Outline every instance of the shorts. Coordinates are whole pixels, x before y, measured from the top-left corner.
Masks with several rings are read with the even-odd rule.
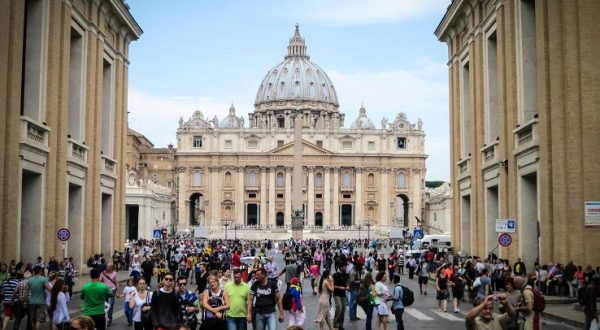
[[[463,299],[464,295],[464,289],[462,290],[452,290],[453,299],[454,298],[459,299],[459,300]]]
[[[385,302],[383,303],[379,303],[381,304],[377,305],[377,311],[378,315],[382,316],[386,316],[389,315],[389,310]]]
[[[38,322],[42,323],[45,322],[46,314],[46,308],[45,304],[39,304],[41,305],[34,304],[30,304],[29,307],[29,317],[31,318],[31,322],[36,323],[34,322]]]
[[[418,280],[419,284],[427,284],[429,278],[425,276],[419,276]]]
[[[12,317],[14,314],[14,309],[15,309],[13,304],[9,303],[3,303],[4,311],[4,316],[8,317]]]

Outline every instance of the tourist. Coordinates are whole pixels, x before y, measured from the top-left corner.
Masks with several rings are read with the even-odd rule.
[[[107,302],[109,305],[108,312],[107,310],[108,325],[112,324],[114,305],[115,301],[114,297],[119,288],[118,275],[116,271],[114,271],[114,264],[111,262],[109,262],[106,267],[106,270],[102,272],[100,276],[99,281],[107,285],[111,289],[113,296],[109,297]]]
[[[438,302],[438,310],[441,312],[447,312],[447,302],[449,297],[448,288],[448,278],[445,273],[443,269],[447,266],[445,265],[438,269],[436,273],[436,298]]]
[[[387,281],[387,275],[384,271],[380,271],[376,276],[375,281],[376,279],[375,288],[377,296],[376,302],[377,306],[378,322],[378,329],[382,328],[385,330],[387,329],[388,325],[389,310],[386,302],[389,296],[389,290],[386,283]]]
[[[397,330],[404,330],[404,326],[402,317],[404,311],[404,307],[402,299],[404,294],[403,289],[400,283],[400,277],[397,273],[393,278],[394,288],[392,308],[392,311],[396,319],[397,326]]]
[[[133,325],[133,317],[134,311],[133,309],[129,307],[129,303],[128,299],[131,293],[136,291],[136,287],[135,286],[132,278],[128,278],[126,285],[123,289],[123,290],[122,294],[117,297],[120,298],[125,297],[124,308],[124,313],[127,319],[128,325],[129,326]]]
[[[333,279],[328,269],[326,269],[321,276],[319,281],[318,288],[319,295],[317,315],[316,314],[315,322],[319,324],[320,330],[324,330],[323,324],[327,322],[328,330],[334,330],[329,314],[330,315],[331,304],[330,303],[331,295],[334,290]]]
[[[129,308],[133,310],[133,315],[132,319],[135,330],[149,330],[153,329],[150,314],[152,296],[152,292],[147,292],[147,284],[145,279],[139,279],[137,286],[137,290],[131,290],[126,298]]]
[[[419,287],[420,294],[425,295],[427,295],[427,285],[429,278],[429,268],[426,260],[424,259],[420,261],[419,266],[417,270]]]
[[[349,288],[349,276],[346,272],[347,268],[347,262],[342,262],[337,265],[338,271],[333,275],[334,287],[334,300],[335,304],[334,325],[338,330],[342,330],[344,329],[343,325],[346,307],[346,303],[347,299],[346,294]]]
[[[290,292],[292,300],[292,305],[289,311],[289,318],[288,327],[297,326],[302,327],[304,323],[305,317],[304,306],[302,296],[302,290],[300,282],[297,277],[293,277],[290,282]]]
[[[177,292],[176,294],[179,301],[181,321],[189,326],[193,329],[196,329],[198,325],[197,313],[199,312],[199,300],[197,294],[188,290],[187,289],[188,278],[180,277],[177,281]]]
[[[68,292],[69,287],[65,284],[64,280],[59,278],[55,282],[52,288],[50,296],[50,304],[49,311],[52,316],[52,322],[58,330],[70,330],[70,317],[67,305],[69,301]]]
[[[467,329],[479,330],[490,329],[506,329],[511,319],[515,317],[515,312],[513,308],[506,298],[506,295],[502,294],[498,294],[494,295],[489,295],[482,299],[476,299],[476,306],[467,313],[465,318]],[[493,303],[498,300],[502,305],[505,311],[503,314],[494,316],[493,313]]]
[[[225,286],[225,291],[229,298],[229,308],[226,313],[226,317],[228,330],[247,330],[247,322],[246,318],[247,312],[247,302],[250,290],[250,286],[242,281],[242,271],[238,268],[233,269],[233,281],[228,282]]]
[[[365,293],[368,298],[368,304],[361,306],[366,314],[366,325],[365,330],[372,330],[372,322],[373,310],[376,305],[375,302],[376,302],[377,292],[375,288],[375,282],[373,279],[371,272],[367,272],[364,277],[361,283],[360,291]]]
[[[280,295],[279,290],[276,284],[266,278],[266,271],[264,268],[256,271],[256,282],[253,283],[251,287],[247,302],[248,310],[247,321],[251,322],[254,317],[256,318],[256,330],[275,330],[276,326],[275,305],[277,305],[279,312],[278,322],[283,322],[284,318],[283,308]],[[254,297],[256,299],[255,306],[253,306]],[[254,309],[256,311],[255,315],[253,316]]]
[[[172,327],[177,324],[180,317],[179,301],[174,291],[174,275],[170,272],[165,275],[162,287],[157,288],[157,290],[152,293],[150,303],[151,307],[150,312],[153,327],[167,329]]]
[[[51,289],[51,288],[46,277],[42,275],[43,271],[43,262],[40,256],[38,259],[38,263],[33,269],[33,276],[28,280],[29,298],[29,317],[31,318],[33,327],[36,330],[41,330],[41,323],[45,322],[46,309],[45,298],[45,291]]]
[[[112,290],[105,284],[99,281],[100,271],[97,267],[90,270],[91,282],[85,283],[82,287],[81,294],[81,298],[83,301],[83,314],[90,317],[98,330],[102,330],[106,329],[106,322],[104,306],[107,299],[113,295]]]
[[[204,313],[202,323],[201,330],[223,330],[227,329],[227,324],[225,318],[225,312],[229,307],[229,298],[225,290],[220,287],[219,283],[219,279],[216,275],[212,274],[208,278],[208,286],[205,290],[202,297],[202,306],[204,309]]]
[[[72,319],[70,329],[73,330],[92,330],[96,329],[96,326],[92,318],[88,317],[90,316],[81,315]]]

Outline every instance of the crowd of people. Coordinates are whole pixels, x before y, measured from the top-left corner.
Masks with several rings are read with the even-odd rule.
[[[512,266],[509,261],[490,255],[488,259],[473,257],[464,259],[432,250],[417,256],[405,256],[401,244],[386,240],[320,240],[292,241],[197,240],[173,237],[165,240],[141,240],[128,242],[124,251],[115,251],[108,259],[100,254],[90,257],[86,264],[91,280],[81,286],[82,317],[71,319],[68,309],[76,274],[72,259],[67,258],[59,262],[53,257],[45,264],[41,257],[33,264],[16,263],[0,264],[0,281],[3,304],[2,330],[6,329],[11,318],[13,330],[18,330],[23,319],[27,319],[27,329],[39,330],[47,318],[54,329],[105,329],[112,324],[115,300],[123,299],[123,308],[128,324],[136,330],[165,329],[274,329],[287,317],[287,329],[320,328],[343,330],[346,321],[363,323],[356,312],[360,306],[365,313],[364,328],[370,330],[374,321],[378,329],[388,330],[390,314],[395,316],[396,329],[404,329],[403,314],[409,303],[404,299],[413,292],[399,282],[406,271],[409,280],[418,281],[419,295],[427,295],[432,284],[440,312],[447,312],[450,301],[453,313],[461,313],[461,302],[469,301],[475,306],[466,313],[466,324],[468,329],[540,329],[540,311],[537,294],[577,296],[584,306],[587,329],[593,320],[599,320],[596,305],[600,283],[597,269],[572,265],[535,266],[533,271],[527,272],[525,265],[519,258]],[[314,320],[307,321],[304,295],[315,295],[318,305]],[[125,285],[119,282],[118,269],[128,271],[130,276]],[[492,317],[494,302],[499,304],[500,317]],[[282,254],[284,264],[278,264],[272,256]],[[332,306],[336,309],[332,319],[330,313]]]

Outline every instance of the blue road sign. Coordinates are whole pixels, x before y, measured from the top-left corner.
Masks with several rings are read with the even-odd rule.
[[[508,229],[512,232],[514,232],[515,228],[515,220],[511,219],[510,219],[508,220],[507,221],[507,229]]]
[[[154,229],[153,232],[153,238],[156,239],[160,239],[162,235],[162,230],[160,229]]]
[[[413,237],[416,239],[422,239],[423,237],[423,231],[418,229],[415,229],[413,233]]]

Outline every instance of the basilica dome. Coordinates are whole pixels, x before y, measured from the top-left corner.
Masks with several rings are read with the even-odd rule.
[[[255,106],[281,101],[309,101],[323,103],[330,105],[337,109],[339,105],[336,92],[333,83],[322,68],[310,61],[310,57],[306,53],[307,48],[304,41],[299,32],[299,25],[296,24],[295,34],[290,40],[288,47],[288,54],[281,63],[278,64],[270,70],[260,84],[255,101]]]

